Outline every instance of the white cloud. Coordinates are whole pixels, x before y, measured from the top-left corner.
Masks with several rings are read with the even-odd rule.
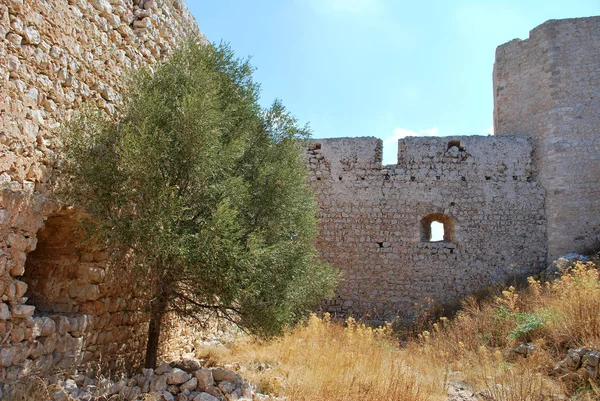
[[[439,134],[439,129],[436,127],[433,128],[424,130],[420,130],[419,133],[422,134],[430,136],[438,136]]]
[[[417,132],[406,129],[400,128],[395,128],[394,131],[394,135],[393,135],[389,137],[384,140],[384,144],[394,142],[402,138],[409,136],[418,136]]]
[[[493,124],[488,128],[484,131],[484,132],[490,135],[494,135],[494,126]]]
[[[414,131],[398,127],[394,129],[394,134],[384,140],[384,144],[394,143],[400,139],[409,136],[439,136],[439,128],[435,127],[428,129],[423,129],[418,131]]]
[[[383,10],[383,4],[381,0],[312,0],[310,4],[313,10],[321,14],[333,14],[338,16],[349,15],[353,15],[357,16],[364,15],[380,15]]]

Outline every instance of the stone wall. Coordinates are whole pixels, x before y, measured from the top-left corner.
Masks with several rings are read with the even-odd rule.
[[[336,299],[328,305],[330,311],[347,314],[367,315],[375,319],[412,316],[429,298],[443,304],[454,304],[461,296],[482,290],[488,285],[505,281],[540,270],[546,265],[546,222],[544,212],[544,191],[537,180],[531,157],[532,145],[528,139],[517,137],[412,137],[399,140],[398,165],[381,166],[382,142],[375,138],[347,138],[314,140],[308,151],[308,161],[312,175],[311,182],[317,194],[319,209],[320,233],[317,244],[323,259],[342,269],[345,276],[337,291]],[[434,220],[444,223],[445,239],[433,243],[427,231]]]
[[[11,381],[25,375],[48,371],[54,368],[68,369],[93,366],[127,367],[136,365],[142,355],[147,328],[143,300],[136,284],[128,281],[126,267],[109,263],[109,254],[100,247],[87,245],[76,228],[81,216],[71,210],[62,210],[49,200],[52,171],[60,145],[57,135],[61,125],[83,104],[95,104],[111,114],[119,102],[121,83],[127,72],[142,65],[150,65],[165,58],[188,32],[198,32],[196,23],[181,0],[5,0],[0,3],[0,298],[0,382]]]
[[[512,135],[531,136],[535,147],[534,156],[540,181],[546,190],[546,213],[548,221],[548,246],[549,258],[553,259],[569,252],[600,248],[600,17],[548,21],[532,30],[527,40],[514,40],[497,48],[494,70],[495,135]]]
[[[428,297],[442,303],[452,303],[465,294],[476,292],[489,284],[505,281],[512,276],[535,272],[565,253],[600,249],[600,56],[600,17],[548,21],[532,30],[528,40],[514,40],[498,48],[494,68],[494,109],[495,137],[411,138],[399,140],[398,165],[381,167],[381,143],[374,138],[317,140],[309,150],[309,162],[320,207],[321,234],[317,242],[324,259],[341,268],[346,274],[334,302],[329,306],[332,311],[354,314],[374,313],[388,317],[398,313],[413,313]],[[441,242],[430,242],[432,221],[444,223],[446,234]]]

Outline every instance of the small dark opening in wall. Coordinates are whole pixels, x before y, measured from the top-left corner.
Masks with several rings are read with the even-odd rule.
[[[339,181],[342,181],[342,176],[340,176],[338,177]]]
[[[436,176],[436,180],[440,180],[441,177],[440,176]]]
[[[451,206],[455,206],[455,202],[451,202],[450,205]]]
[[[461,179],[461,181],[466,181],[466,177],[462,176]]]
[[[516,181],[518,180],[518,176],[513,176],[513,180]]]
[[[490,176],[485,176],[485,180],[489,181],[491,178]]]
[[[365,180],[365,177],[361,177],[361,180]]]
[[[416,179],[416,177],[412,176],[411,175],[410,180],[414,182]]]
[[[466,149],[462,146],[461,145],[460,140],[452,140],[450,141],[449,141],[447,146],[447,150],[449,150],[453,147],[456,147],[459,151],[463,151]]]
[[[440,213],[434,213],[424,217],[421,221],[421,240],[424,242],[437,242],[441,241],[452,242],[454,241],[454,219],[446,214]]]
[[[379,248],[383,248],[383,242],[376,242],[379,246]]]
[[[321,180],[321,177],[316,177],[316,180]]]

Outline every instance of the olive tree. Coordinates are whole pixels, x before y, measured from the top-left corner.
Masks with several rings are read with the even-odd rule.
[[[316,206],[308,182],[303,153],[310,133],[308,127],[301,127],[277,100],[268,110],[258,105],[259,87],[252,79],[253,69],[247,60],[237,59],[228,45],[202,45],[192,38],[181,45],[168,61],[155,67],[137,70],[123,92],[123,103],[116,118],[105,118],[99,112],[85,111],[70,124],[64,135],[63,201],[79,206],[93,217],[94,227],[113,248],[131,251],[139,276],[150,288],[150,317],[146,358],[146,367],[155,367],[162,324],[166,313],[173,312],[186,316],[195,316],[209,311],[221,318],[226,318],[255,333],[270,335],[279,333],[285,325],[295,322],[331,293],[337,279],[337,271],[318,260],[313,242],[316,234]]]

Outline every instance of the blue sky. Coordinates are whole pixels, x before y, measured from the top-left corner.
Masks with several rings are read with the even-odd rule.
[[[343,0],[229,0],[211,1],[186,0],[203,33],[212,42],[228,41],[239,57],[251,56],[256,69],[255,78],[262,86],[261,102],[266,108],[278,97],[301,123],[309,123],[314,137],[375,136],[384,140],[384,163],[395,163],[396,138],[407,135],[466,135],[490,133],[493,120],[492,72],[496,46],[516,38],[525,39],[531,29],[549,19],[592,16],[600,14],[600,0],[441,1]]]

